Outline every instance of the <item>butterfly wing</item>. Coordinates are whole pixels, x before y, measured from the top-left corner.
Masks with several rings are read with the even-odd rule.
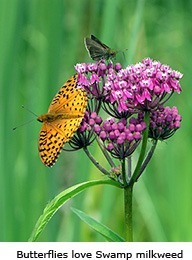
[[[41,160],[45,165],[50,167],[54,164],[57,159],[62,147],[63,147],[65,140],[64,136],[51,124],[46,123],[42,123],[44,124],[42,125],[39,137],[39,143],[38,147],[39,151],[39,155],[41,159]]]
[[[97,38],[93,35],[92,34],[90,38],[85,38],[85,45],[87,50],[89,54],[92,59],[97,61],[102,59],[106,59],[107,60],[111,58],[116,56],[116,52],[109,47],[103,43]]]
[[[39,154],[42,161],[45,165],[50,167],[54,165],[65,143],[69,141],[71,139],[78,128],[81,122],[82,118],[76,118],[74,119],[69,119],[57,120],[53,122],[49,123],[43,123],[40,133],[39,138]]]
[[[83,116],[85,112],[87,104],[87,95],[86,91],[81,88],[80,89],[77,85],[77,81],[78,75],[77,74],[73,76],[61,87],[61,88],[52,101],[50,106],[48,110],[48,113],[54,112],[55,113],[63,113],[67,118],[72,117]]]
[[[97,61],[103,58],[106,54],[109,47],[101,43],[96,37],[94,38],[94,39],[90,38],[86,37],[88,38],[85,38],[85,45],[87,50],[89,54],[92,59]],[[96,42],[95,39],[95,38],[98,40]]]
[[[92,34],[90,38],[94,41],[96,42],[105,49],[110,49],[110,47],[103,43],[96,37],[93,35]]]
[[[65,114],[67,118],[70,117],[71,119],[74,118],[79,118],[83,119],[86,109],[88,100],[86,91],[76,88],[68,99],[67,102],[64,102],[60,111],[64,114]]]
[[[54,98],[48,110],[48,113],[38,117],[38,121],[43,122],[40,133],[39,140],[39,154],[42,161],[45,165],[50,166],[54,164],[64,145],[67,142],[71,139],[79,127],[85,113],[87,104],[87,95],[85,91],[77,86],[77,75],[74,75],[64,84]]]

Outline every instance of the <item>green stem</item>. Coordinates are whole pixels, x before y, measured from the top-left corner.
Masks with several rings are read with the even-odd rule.
[[[97,137],[96,136],[96,140],[103,154],[110,165],[112,167],[116,167],[116,166],[111,158],[106,150],[101,143],[99,138]]]
[[[91,154],[87,148],[88,147],[85,147],[83,148],[88,157],[97,168],[104,174],[108,176],[111,174],[104,168],[100,165],[98,161],[95,160],[95,159]]]
[[[125,224],[125,240],[128,242],[133,242],[133,236],[132,219],[132,201],[133,189],[133,185],[132,185],[124,188],[124,206]]]
[[[131,178],[132,172],[132,159],[130,155],[127,159],[128,163],[128,182]]]
[[[128,185],[127,180],[126,172],[125,159],[123,159],[121,163],[122,167],[122,174],[124,189],[124,207],[125,225],[125,240],[129,242],[132,242],[133,240],[132,221],[132,198],[133,184],[132,186]]]
[[[149,128],[150,118],[150,111],[146,111],[145,113],[144,120],[146,124],[146,128],[143,135],[142,145],[139,158],[134,172],[129,184],[129,185],[133,185],[133,183],[137,180],[139,172],[145,156],[147,144]]]
[[[125,163],[125,159],[122,159],[121,165],[122,169],[122,173],[123,185],[126,186],[127,186],[127,179],[126,172]]]
[[[148,153],[147,154],[147,155],[144,161],[143,162],[143,163],[137,176],[136,182],[137,181],[145,169],[151,159],[154,152],[157,144],[157,140],[153,140],[152,146],[151,147]]]

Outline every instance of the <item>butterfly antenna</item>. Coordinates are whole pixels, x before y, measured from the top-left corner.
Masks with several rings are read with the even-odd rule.
[[[13,130],[15,130],[20,127],[30,123],[35,120],[33,119],[32,119],[29,121],[24,123],[17,126],[12,129]]]
[[[125,49],[123,50],[119,50],[115,53],[122,53],[125,61],[126,61],[125,52],[126,51],[129,49]]]
[[[13,130],[15,130],[20,127],[30,123],[35,120],[33,119],[32,119],[28,121],[13,128]],[[27,108],[23,105],[22,104],[22,108],[26,110],[31,114],[33,114],[36,118],[37,116],[34,112]]]
[[[22,104],[22,108],[27,110],[28,112],[32,114],[36,117],[37,117],[39,116],[34,113],[34,112],[27,108],[23,105]]]

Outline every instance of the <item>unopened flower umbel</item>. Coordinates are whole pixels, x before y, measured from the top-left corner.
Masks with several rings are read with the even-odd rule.
[[[87,91],[89,98],[89,104],[85,116],[77,133],[70,142],[72,149],[83,148],[92,161],[99,169],[103,169],[88,151],[88,146],[95,140],[99,145],[110,165],[111,169],[121,169],[122,178],[118,178],[124,186],[129,185],[132,181],[132,179],[137,180],[151,158],[158,140],[164,140],[170,138],[180,126],[181,118],[176,107],[171,108],[164,105],[173,94],[181,92],[180,80],[183,76],[180,72],[173,70],[170,66],[162,64],[149,58],[147,58],[139,63],[122,68],[120,63],[108,63],[102,60],[95,63],[87,63],[77,64],[75,68],[78,74],[78,85],[82,87]],[[131,159],[136,149],[139,149],[141,141],[142,145],[140,152],[143,157],[138,160],[139,166],[136,165],[138,176],[130,168]],[[146,154],[146,143],[149,138],[153,140],[152,145],[145,158],[143,155]],[[105,170],[101,171],[110,176],[111,170]],[[116,158],[120,161],[121,167],[119,167],[119,161],[116,165]],[[125,163],[129,164],[127,168],[123,167]],[[130,172],[124,172],[126,168]]]
[[[121,159],[123,159],[131,155],[137,147],[142,137],[142,132],[145,130],[146,126],[144,122],[143,121],[139,122],[139,120],[132,120],[133,118],[130,119],[130,123],[129,121],[128,123],[126,119],[116,122],[114,118],[110,118],[106,120],[105,120],[100,127],[95,131],[99,137],[103,142],[104,146],[114,158]]]

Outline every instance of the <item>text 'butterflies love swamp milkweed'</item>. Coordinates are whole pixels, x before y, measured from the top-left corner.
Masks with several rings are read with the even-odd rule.
[[[87,36],[84,40],[86,48],[90,56],[93,60],[98,61],[102,59],[107,60],[115,57],[117,52],[109,47],[103,43],[97,38],[93,35],[91,35],[89,39]]]
[[[65,143],[69,141],[73,136],[79,127],[84,116],[86,110],[87,102],[87,96],[86,91],[79,87],[78,88],[77,81],[78,75],[74,75],[63,85],[52,101],[50,105],[47,113],[37,117],[38,121],[43,123],[40,131],[38,149],[39,147],[39,154],[42,161],[45,165],[50,167],[54,164],[58,157]]]

